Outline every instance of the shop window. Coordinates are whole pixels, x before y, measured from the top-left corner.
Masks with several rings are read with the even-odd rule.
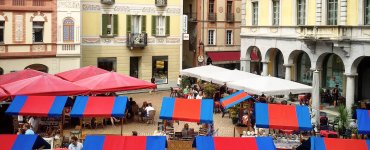
[[[48,67],[46,65],[40,64],[34,64],[30,65],[24,68],[27,69],[31,69],[43,72],[48,73]]]
[[[297,58],[297,80],[300,84],[301,83],[309,85],[312,85],[312,79],[313,75],[311,69],[310,71],[311,65],[311,63],[309,57],[306,53],[301,53]]]
[[[323,79],[324,79],[323,83],[323,87],[324,87],[330,90],[334,88],[337,85],[339,85],[339,92],[341,92],[343,88],[343,84],[344,78],[343,74],[344,72],[344,65],[340,57],[336,55],[332,54],[326,58],[326,61],[324,61],[323,71]]]
[[[156,84],[167,84],[168,82],[168,56],[153,56],[152,59],[152,75],[155,79]]]
[[[44,24],[44,22],[40,21],[34,21],[33,24],[33,42],[43,42]]]
[[[0,66],[0,75],[3,75],[4,73],[3,67],[2,69]]]
[[[63,23],[63,41],[66,42],[73,42],[74,40],[74,20],[73,22],[72,18],[66,18]]]
[[[98,60],[98,68],[99,68],[109,71],[116,71],[116,67],[117,61],[115,57],[99,57]]]

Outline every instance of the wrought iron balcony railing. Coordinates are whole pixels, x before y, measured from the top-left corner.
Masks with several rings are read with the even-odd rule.
[[[234,13],[226,13],[226,21],[229,22],[234,22]]]
[[[208,20],[212,22],[215,22],[217,19],[217,14],[215,13],[208,13]]]
[[[147,46],[147,33],[129,33],[127,37],[127,46],[131,48],[131,49],[136,48],[145,48],[143,47]]]
[[[167,5],[167,0],[155,0],[155,5],[158,7],[166,7]]]

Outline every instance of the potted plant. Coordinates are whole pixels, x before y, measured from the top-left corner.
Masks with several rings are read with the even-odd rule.
[[[232,123],[235,124],[238,122],[238,118],[237,113],[238,115],[238,109],[235,107],[231,107],[230,109],[229,107],[230,118],[232,119]]]
[[[190,81],[190,77],[184,76],[182,76],[181,84],[181,88],[183,89],[187,86],[190,86],[191,82]]]
[[[345,106],[344,105],[340,105],[338,108],[339,116],[339,124],[338,131],[339,129],[339,134],[344,136],[346,132],[346,130],[348,126],[348,112]]]
[[[206,98],[210,98],[213,99],[213,95],[214,95],[217,89],[216,85],[215,85],[211,83],[208,83],[204,84],[204,88],[203,86],[205,96]]]

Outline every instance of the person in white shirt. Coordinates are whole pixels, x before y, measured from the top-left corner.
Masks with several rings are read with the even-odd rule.
[[[71,143],[68,147],[68,150],[82,150],[83,146],[82,143],[78,142],[78,138],[76,136],[72,136],[71,139]]]
[[[196,99],[202,99],[203,97],[203,91],[199,91],[199,93],[196,97]]]
[[[149,113],[152,109],[153,110],[155,109],[153,108],[151,103],[149,103],[147,107],[146,106],[145,110],[147,114],[147,117],[149,117]]]
[[[181,87],[181,83],[182,79],[180,74],[177,80],[177,86],[180,87]]]
[[[37,133],[40,121],[40,118],[36,117],[33,117],[29,118],[28,122],[31,126],[31,129],[36,133]]]

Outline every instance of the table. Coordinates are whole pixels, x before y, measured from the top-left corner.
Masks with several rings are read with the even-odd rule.
[[[294,148],[299,146],[301,144],[299,140],[288,140],[284,139],[286,140],[282,139],[284,140],[274,140],[275,145],[278,150],[283,150],[287,149],[287,150],[289,149],[290,150]]]
[[[339,137],[339,134],[337,132],[326,130],[320,130],[320,135],[324,137],[329,137],[329,135],[332,135],[334,137]]]

